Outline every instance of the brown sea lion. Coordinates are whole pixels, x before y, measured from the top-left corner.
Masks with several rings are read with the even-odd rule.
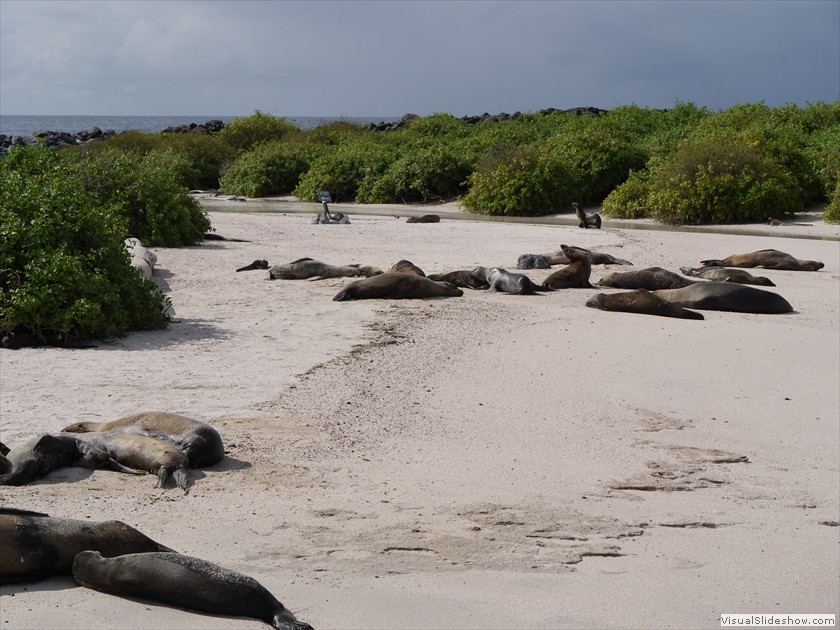
[[[721,260],[709,260],[701,261],[701,265],[708,266],[746,268],[763,267],[769,269],[800,271],[816,271],[824,267],[823,263],[818,261],[797,259],[787,253],[772,249],[767,249],[745,254],[733,255]]]
[[[609,294],[599,293],[592,297],[586,302],[586,306],[602,310],[644,314],[686,319],[703,320],[704,316],[700,313],[697,313],[676,305],[644,289]]]
[[[114,520],[102,522],[51,517],[37,512],[0,507],[0,584],[37,580],[53,575],[70,574],[74,556],[85,550],[97,551],[107,557],[133,553],[160,552],[172,552],[169,548],[156,542],[123,522]]]
[[[518,257],[516,269],[547,269],[551,267],[551,265],[548,260],[544,255],[530,254],[523,254]]]
[[[727,282],[732,282],[742,284],[752,284],[764,286],[777,286],[769,278],[761,276],[754,276],[748,272],[741,269],[732,269],[723,267],[711,266],[698,267],[700,268],[680,267],[681,272],[687,276],[698,277],[708,280]]]
[[[656,290],[655,294],[679,306],[704,310],[716,310],[738,312],[766,314],[790,313],[793,309],[789,302],[776,293],[744,285],[725,282],[702,282],[678,289]]]
[[[217,430],[207,424],[182,415],[168,412],[148,411],[129,415],[110,422],[82,422],[69,425],[61,431],[68,433],[80,433],[113,431],[139,434],[155,438],[163,437],[172,441],[188,456],[189,466],[193,468],[213,466],[224,458],[224,444]]]
[[[591,288],[590,280],[591,268],[591,261],[588,254],[579,249],[561,245],[561,250],[571,262],[567,267],[558,270],[549,275],[543,282],[543,285],[552,289],[579,288]]]
[[[510,272],[502,268],[490,268],[486,270],[486,277],[490,290],[516,295],[532,295],[538,292],[552,291],[552,289],[543,285],[538,285],[532,281],[529,277],[524,274]]]
[[[600,252],[594,252],[584,248],[573,246],[569,246],[584,252],[589,256],[592,265],[601,264],[633,265],[634,264],[626,260],[616,258],[608,254]],[[570,264],[571,262],[561,249],[550,253],[542,254],[551,265],[566,264]]]
[[[268,269],[270,264],[265,260],[255,260],[248,265],[241,267],[236,269],[236,272],[240,272],[252,270],[259,270]]]
[[[617,272],[606,275],[598,282],[599,285],[608,287],[626,289],[644,289],[650,291],[661,289],[669,289],[682,288],[696,283],[696,281],[689,280],[675,273],[659,267],[652,267],[648,268],[621,273]]]
[[[490,288],[486,278],[486,269],[483,267],[477,267],[470,270],[459,270],[441,274],[431,274],[427,276],[430,280],[448,282],[456,286],[474,289],[485,289]]]
[[[306,279],[316,280],[341,277],[352,277],[376,275],[382,271],[374,267],[367,265],[363,266],[356,264],[341,266],[334,266],[308,258],[303,258],[286,264],[274,265],[269,270],[269,280],[281,279],[285,280]]]
[[[149,599],[173,605],[216,614],[259,618],[279,630],[313,630],[309,624],[301,622],[255,579],[204,560],[176,553],[134,553],[106,559],[97,551],[83,551],[76,556],[72,565],[73,578],[82,586],[111,594]]]
[[[415,265],[410,261],[403,259],[393,265],[388,271],[392,273],[401,273],[412,274],[420,276],[426,276],[422,269]]]
[[[336,301],[344,301],[362,299],[418,299],[436,297],[457,297],[463,295],[463,291],[454,285],[447,282],[436,282],[425,277],[406,273],[389,272],[384,274],[351,282],[332,299]]]
[[[425,214],[425,215],[409,217],[406,221],[406,223],[440,223],[440,216],[435,214]]]
[[[575,209],[576,215],[579,220],[579,228],[587,228],[593,227],[600,230],[602,221],[600,215],[596,213],[586,214],[582,208],[576,203],[572,203],[573,208]]]

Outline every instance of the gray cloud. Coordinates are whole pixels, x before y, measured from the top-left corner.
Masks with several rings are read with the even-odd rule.
[[[242,115],[258,110],[289,116],[383,116],[444,111],[455,115],[589,105],[609,108],[630,103],[653,107],[671,107],[677,99],[716,109],[763,100],[769,105],[840,100],[840,3],[824,1],[640,2],[633,1],[495,2],[50,2],[1,0],[0,5],[0,112],[7,114],[143,114]]]

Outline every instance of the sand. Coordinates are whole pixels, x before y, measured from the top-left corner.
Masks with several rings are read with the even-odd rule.
[[[141,410],[172,410],[212,424],[222,433],[228,452],[222,464],[191,473],[191,491],[154,490],[154,478],[67,467],[23,488],[0,487],[1,504],[77,519],[120,519],[174,549],[247,574],[261,582],[301,619],[318,628],[717,628],[721,613],[840,613],[840,463],[840,248],[837,228],[809,218],[810,226],[745,226],[739,234],[622,229],[582,230],[570,225],[532,225],[449,219],[458,209],[442,207],[440,224],[405,224],[406,210],[384,207],[376,217],[351,212],[352,225],[311,225],[312,214],[210,214],[217,233],[250,242],[214,242],[193,248],[158,248],[157,280],[172,299],[176,319],[166,331],[137,333],[85,350],[42,349],[0,350],[0,439],[11,447],[38,432],[57,431],[70,422],[108,420]],[[257,258],[278,264],[307,256],[333,264],[368,263],[384,268],[405,257],[430,273],[492,264],[514,268],[519,254],[555,251],[563,243],[598,249],[643,266],[697,266],[701,260],[773,247],[826,265],[817,273],[761,270],[796,309],[791,315],[757,315],[704,311],[704,322],[602,312],[583,305],[598,289],[565,290],[538,296],[514,296],[466,290],[464,297],[431,300],[335,302],[331,298],[352,279],[268,282],[266,271],[234,272]],[[204,615],[82,589],[69,576],[0,588],[1,628],[265,628],[259,620]],[[618,269],[594,266],[592,280]],[[549,272],[534,269],[527,274],[541,282]]]

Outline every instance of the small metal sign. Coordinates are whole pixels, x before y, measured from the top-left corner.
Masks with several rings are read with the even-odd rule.
[[[332,200],[330,192],[323,190],[319,190],[317,193],[320,201],[324,203],[332,203]]]

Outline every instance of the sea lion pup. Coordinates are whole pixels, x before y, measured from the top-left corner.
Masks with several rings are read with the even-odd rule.
[[[598,283],[602,286],[625,289],[644,289],[650,291],[662,289],[672,289],[681,288],[697,283],[660,267],[651,267],[649,268],[627,272],[614,272],[603,277]]]
[[[573,246],[568,246],[584,252],[589,256],[592,265],[601,264],[633,265],[634,264],[626,260],[616,258],[608,254],[600,252],[595,252],[581,247]],[[566,256],[561,249],[550,253],[542,254],[548,261],[550,265],[569,264],[572,262]]]
[[[425,215],[409,217],[406,221],[406,223],[440,223],[440,216],[435,214],[425,214]]]
[[[107,452],[110,457],[121,464],[130,468],[147,472],[157,476],[156,488],[163,488],[166,481],[171,474],[178,488],[186,489],[188,485],[188,476],[186,470],[189,464],[189,457],[173,441],[135,433],[128,433],[117,431],[107,431],[78,434],[76,438]]]
[[[69,425],[61,431],[68,433],[106,432],[110,431],[139,434],[157,438],[163,437],[175,443],[188,457],[190,467],[195,468],[215,465],[224,458],[224,447],[222,439],[217,430],[207,424],[182,415],[168,412],[148,411],[129,415],[110,422],[82,422]]]
[[[710,280],[743,284],[752,284],[766,286],[777,286],[769,278],[761,276],[754,276],[748,272],[741,269],[732,269],[723,267],[711,266],[698,267],[700,268],[683,267],[679,268],[684,275]]]
[[[602,221],[600,215],[596,213],[586,214],[577,203],[572,203],[572,205],[575,210],[576,215],[580,222],[579,225],[580,228],[586,228],[593,227],[600,230]]]
[[[44,514],[0,506],[0,584],[38,580],[54,575],[70,573],[74,557],[80,552],[88,550],[96,551],[108,557],[126,554],[153,552],[173,552],[170,548],[160,544],[123,522],[114,520],[101,522],[51,517]]]
[[[745,268],[763,267],[769,269],[800,271],[816,271],[824,267],[823,262],[808,260],[800,260],[787,253],[772,249],[767,249],[745,254],[733,255],[721,260],[709,260],[701,261],[701,265],[708,266]]]
[[[427,276],[430,280],[448,282],[458,287],[476,289],[480,290],[490,288],[486,278],[486,269],[483,267],[477,267],[471,270],[458,270],[442,274],[431,274]]]
[[[0,485],[20,486],[45,476],[51,471],[62,467],[77,466],[95,469],[109,469],[132,474],[137,474],[132,470],[121,465],[109,456],[108,452],[96,446],[76,439],[75,436],[43,434],[29,439],[6,454],[2,458],[7,463],[0,463],[0,468],[5,468],[6,472],[0,476]]]
[[[173,605],[216,614],[257,618],[280,630],[313,630],[309,624],[301,622],[255,579],[204,560],[175,553],[150,553],[128,554],[113,558],[105,558],[97,551],[83,551],[76,556],[72,564],[73,576],[80,585],[110,594],[145,598]]]
[[[403,259],[393,265],[389,270],[389,272],[412,274],[420,276],[426,276],[422,269],[415,265],[410,261]]]
[[[317,280],[329,278],[346,277],[357,277],[361,275],[375,275],[382,272],[375,267],[358,265],[334,266],[308,258],[304,258],[285,264],[274,265],[269,270],[269,280],[285,279],[283,280],[305,279]]]
[[[463,291],[454,285],[447,282],[437,282],[425,277],[412,274],[395,272],[389,272],[380,275],[351,282],[332,299],[336,301],[345,301],[361,299],[418,299],[434,297],[458,297],[463,295]]]
[[[567,267],[558,270],[549,275],[543,282],[543,285],[552,289],[579,288],[591,288],[590,280],[591,268],[591,262],[588,254],[579,249],[561,245],[561,249],[571,262]]]
[[[543,285],[537,285],[530,278],[524,274],[510,272],[502,268],[490,268],[486,270],[486,279],[491,290],[517,295],[532,295],[538,292],[552,291],[552,289]]]
[[[768,314],[788,313],[794,310],[788,301],[778,294],[749,286],[724,282],[702,282],[678,289],[656,290],[655,294],[679,306],[704,310],[716,310],[736,312]]]
[[[676,305],[644,289],[610,294],[599,293],[589,299],[585,305],[592,308],[609,311],[645,314],[676,318],[703,320],[703,315]]]
[[[269,267],[267,260],[256,260],[248,265],[236,269],[236,272],[241,272],[245,271],[254,270],[268,269]]]
[[[523,254],[518,257],[516,269],[547,269],[551,267],[551,265],[548,260],[544,255],[528,254]]]

